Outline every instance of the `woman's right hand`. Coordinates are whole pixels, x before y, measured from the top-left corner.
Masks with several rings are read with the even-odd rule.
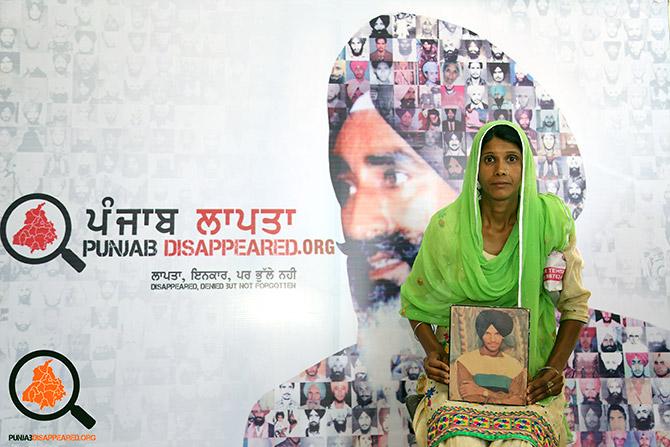
[[[449,374],[448,355],[443,351],[431,351],[425,358],[423,364],[427,377],[437,382],[448,385],[449,381]]]

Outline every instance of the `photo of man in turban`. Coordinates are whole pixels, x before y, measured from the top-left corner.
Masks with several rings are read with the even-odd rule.
[[[462,400],[472,402],[505,404],[510,405],[522,405],[526,403],[525,395],[527,376],[527,367],[516,356],[503,352],[505,337],[515,338],[513,344],[523,351],[527,349],[527,340],[518,339],[517,335],[527,333],[527,329],[513,332],[515,323],[510,314],[503,310],[469,308],[476,311],[475,328],[479,343],[476,349],[463,353],[454,360],[450,368],[455,386],[449,388],[451,400]],[[472,321],[471,318],[453,317],[465,308],[453,307],[452,320],[462,333],[465,325],[460,323],[466,321]],[[452,342],[452,359],[458,354]],[[456,328],[452,327],[453,334]]]

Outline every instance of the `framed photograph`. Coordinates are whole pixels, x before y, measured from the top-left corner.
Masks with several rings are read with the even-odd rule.
[[[451,306],[450,342],[450,377],[449,400],[506,405],[525,405],[528,376],[528,357],[529,313],[527,309],[519,308],[499,308],[468,306]]]

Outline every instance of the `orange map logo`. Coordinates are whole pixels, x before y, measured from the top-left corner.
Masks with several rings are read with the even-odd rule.
[[[43,202],[35,208],[28,210],[25,215],[24,226],[12,237],[12,244],[30,247],[31,253],[37,250],[46,250],[48,244],[52,244],[57,237],[54,225],[47,217],[42,207],[46,204]]]
[[[45,406],[54,407],[66,394],[61,378],[56,377],[50,364],[53,359],[49,359],[43,364],[37,367],[33,371],[33,376],[32,383],[23,391],[21,401],[35,403],[39,405],[41,411]]]

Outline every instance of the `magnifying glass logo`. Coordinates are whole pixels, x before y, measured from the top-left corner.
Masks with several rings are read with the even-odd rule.
[[[68,211],[59,200],[52,196],[40,193],[26,195],[16,200],[7,208],[0,221],[0,238],[4,247],[13,258],[21,262],[29,264],[41,264],[49,261],[60,255],[64,260],[78,272],[82,272],[86,265],[75,253],[66,247],[70,237],[72,228],[71,220]]]
[[[37,350],[26,355],[18,361],[10,373],[9,386],[10,397],[19,411],[28,417],[37,420],[44,421],[53,420],[59,418],[67,413],[71,413],[81,424],[90,429],[96,424],[95,419],[84,410],[76,404],[80,388],[79,376],[72,362],[63,355],[55,351],[49,350]]]

